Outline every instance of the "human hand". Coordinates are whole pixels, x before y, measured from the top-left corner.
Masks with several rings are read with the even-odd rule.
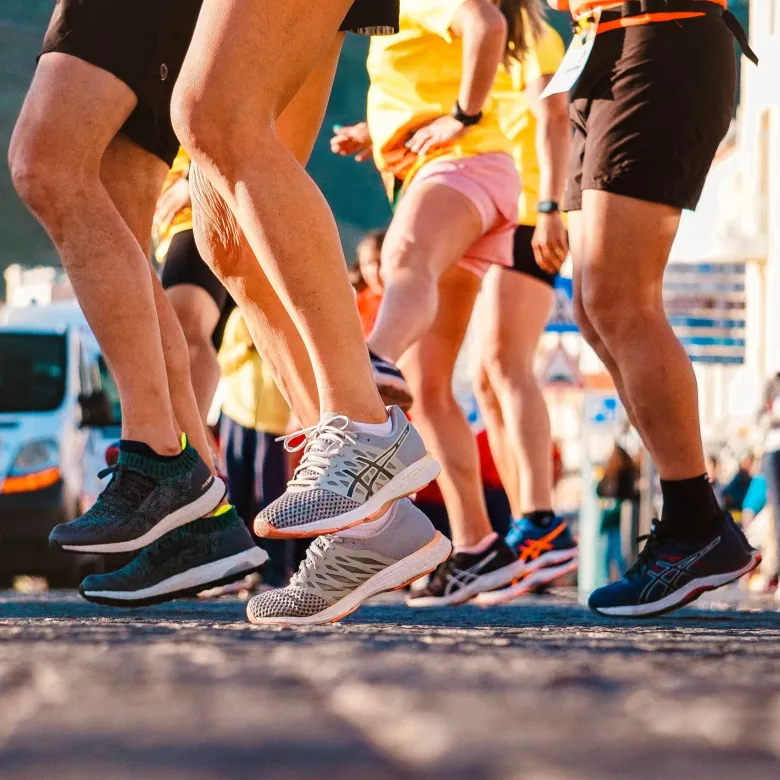
[[[354,156],[357,162],[362,162],[372,157],[372,140],[366,122],[361,122],[351,126],[344,126],[336,125],[333,129],[334,135],[330,141],[331,152],[343,156]]]
[[[162,232],[168,227],[179,212],[191,204],[189,181],[183,177],[176,181],[162,194],[158,200],[154,216],[154,227],[157,232]]]
[[[460,121],[449,115],[440,117],[418,129],[406,145],[409,150],[418,155],[423,155],[448,142],[454,140],[463,134],[466,128]]]
[[[536,228],[532,240],[532,246],[536,261],[540,268],[550,274],[558,273],[568,254],[569,249],[566,231],[559,212],[547,214],[539,214]]]

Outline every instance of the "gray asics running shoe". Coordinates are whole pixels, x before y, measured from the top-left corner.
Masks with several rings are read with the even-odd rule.
[[[68,551],[88,553],[123,553],[138,550],[150,544],[174,529],[206,515],[219,505],[226,493],[225,484],[212,473],[193,447],[186,442],[182,454],[168,461],[159,462],[134,453],[120,452],[116,465],[102,472],[100,477],[111,474],[112,478],[93,506],[82,516],[70,522],[56,526],[50,534],[49,541],[52,547]]]
[[[86,600],[104,605],[134,607],[159,603],[196,594],[202,591],[242,579],[259,568],[268,558],[267,553],[256,545],[245,525],[231,506],[220,514],[199,519],[172,531],[141,551],[129,564],[115,572],[89,576],[81,583],[80,592]]]
[[[247,605],[247,616],[251,623],[299,625],[332,623],[338,621],[358,608],[363,602],[380,593],[401,588],[436,568],[451,552],[451,542],[434,528],[426,516],[407,499],[403,499],[390,508],[393,516],[375,536],[357,539],[336,535],[321,536],[312,543],[301,566],[287,587],[258,594]]]
[[[317,426],[285,438],[287,450],[293,451],[304,449],[302,460],[287,488],[286,493],[258,514],[254,526],[257,536],[272,538],[302,538],[337,532],[370,520],[384,511],[392,502],[416,492],[438,476],[441,467],[427,451],[419,435],[399,407],[389,407],[393,428],[389,436],[376,436],[358,432],[347,417],[334,414],[325,415]],[[297,439],[304,439],[297,447],[290,444]]]

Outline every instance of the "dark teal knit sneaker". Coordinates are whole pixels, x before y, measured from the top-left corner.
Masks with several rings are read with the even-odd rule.
[[[88,576],[80,585],[80,594],[89,601],[108,606],[139,607],[195,595],[201,591],[236,581],[255,571],[267,561],[268,555],[262,548],[258,547],[234,508],[226,508],[219,515],[199,519],[172,531],[141,551],[129,564],[115,572]]]
[[[88,553],[125,553],[141,549],[173,530],[206,515],[218,507],[226,492],[224,483],[212,474],[195,449],[185,442],[181,455],[162,463],[137,454],[121,451],[116,465],[102,472],[100,476],[112,475],[110,483],[87,512],[76,520],[56,526],[50,534],[49,541],[52,547],[68,551]]]

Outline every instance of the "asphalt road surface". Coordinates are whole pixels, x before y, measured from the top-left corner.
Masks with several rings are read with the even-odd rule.
[[[339,625],[306,629],[266,629],[247,625],[240,601],[192,601],[130,611],[93,607],[69,592],[29,596],[0,592],[0,780],[211,780],[384,779],[408,778],[544,780],[778,780],[780,776],[780,612],[775,601],[747,601],[732,593],[669,617],[645,622],[612,622],[591,614],[566,593],[496,609],[410,610],[393,600],[365,607]]]

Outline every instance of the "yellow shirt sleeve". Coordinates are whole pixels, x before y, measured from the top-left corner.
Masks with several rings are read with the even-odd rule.
[[[564,44],[560,35],[548,23],[543,23],[543,32],[530,48],[522,64],[524,81],[523,88],[544,76],[554,74],[562,62],[565,52]]]
[[[414,9],[415,19],[420,26],[450,42],[453,40],[450,30],[452,22],[457,12],[468,0],[415,0]]]

